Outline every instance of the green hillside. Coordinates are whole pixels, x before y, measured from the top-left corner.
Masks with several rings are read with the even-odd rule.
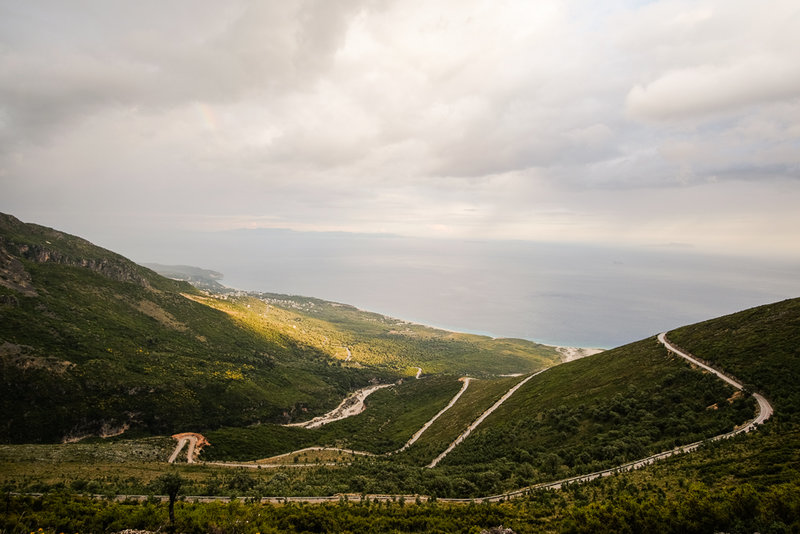
[[[755,403],[750,399],[734,395],[735,390],[714,376],[694,371],[683,359],[672,356],[654,339],[648,339],[550,369],[531,380],[487,419],[481,428],[444,461],[450,466],[510,461],[529,464],[531,471],[539,471],[539,479],[544,480],[603,469],[726,432],[754,416]]]
[[[797,419],[797,403],[800,393],[800,300],[795,298],[746,310],[677,329],[668,333],[670,340],[699,357],[735,376],[749,387],[762,393],[771,401],[775,410],[773,417],[758,431],[712,444],[691,454],[673,458],[641,471],[628,474],[619,479],[596,483],[591,490],[594,502],[572,503],[569,519],[560,524],[574,532],[618,532],[623,525],[632,531],[673,532],[800,532],[800,425]]]
[[[76,496],[80,494],[159,494],[164,473],[181,475],[182,494],[238,497],[391,494],[385,504],[354,497],[355,503],[285,505],[184,503],[177,508],[178,528],[184,532],[331,531],[416,532],[476,532],[502,524],[518,532],[800,532],[800,298],[767,305],[670,331],[669,340],[769,398],[776,414],[756,431],[713,443],[638,470],[567,487],[557,492],[541,491],[501,504],[440,504],[398,495],[475,498],[610,467],[728,431],[754,417],[753,399],[671,353],[653,337],[560,366],[556,350],[520,340],[501,340],[440,331],[317,299],[260,293],[209,294],[180,281],[168,279],[81,239],[0,215],[0,483],[5,493],[5,513],[0,519],[0,531],[119,531],[124,528],[165,529],[164,508],[157,500],[121,504]],[[311,446],[341,447],[378,454],[370,457],[338,451],[302,452],[285,457],[292,467],[233,468],[207,464],[166,464],[174,443],[169,433],[201,430],[211,442],[200,459],[250,461]],[[314,429],[281,426],[285,422],[306,420],[335,406],[347,393],[372,382],[395,383],[370,395],[361,414]],[[425,465],[523,376],[497,376],[545,369],[525,383],[432,470]],[[455,403],[406,452],[389,455],[450,401],[463,385],[457,378],[467,374],[475,378]],[[113,437],[57,445],[63,438],[117,434]],[[14,493],[45,492],[42,497]]]
[[[310,446],[323,446],[344,448],[380,454],[400,449],[411,435],[444,406],[459,389],[461,384],[451,376],[442,375],[419,380],[405,380],[402,384],[375,392],[368,399],[365,411],[357,415],[328,424],[316,429],[308,429],[266,424],[244,428],[227,427],[208,433],[207,437],[212,445],[203,452],[203,460],[255,460],[289,452]]]
[[[373,382],[391,382],[424,368],[424,373],[463,373],[484,374],[527,371],[551,365],[561,358],[554,348],[520,340],[493,340],[487,337],[456,334],[410,324],[336,303],[276,295],[255,297],[206,294],[185,282],[170,279],[77,237],[0,214],[0,409],[0,442],[57,442],[92,435],[159,434],[302,420],[326,412],[352,391]],[[199,270],[199,276],[208,278],[208,271]]]
[[[485,336],[444,331],[361,310],[349,305],[305,297],[253,292],[236,296],[227,295],[201,298],[204,303],[227,313],[245,327],[257,332],[276,331],[300,343],[322,351],[346,366],[366,365],[387,368],[412,376],[420,368],[424,374],[441,373],[489,377],[494,375],[535,371],[559,362],[561,357],[556,348],[521,339],[493,338]]]
[[[800,337],[800,299],[791,299],[777,303],[758,307],[715,319],[680,328],[670,333],[670,340],[742,380],[749,389],[761,392],[769,398],[775,407],[777,420],[797,423],[800,416]]]
[[[7,442],[54,441],[91,434],[112,434],[129,427],[153,434],[282,420],[303,409],[317,413],[337,403],[349,391],[374,380],[392,380],[395,374],[375,368],[342,368],[334,366],[327,355],[276,332],[256,332],[242,327],[227,314],[192,300],[199,292],[188,284],[170,280],[79,238],[36,225],[24,224],[4,214],[0,218],[0,352],[2,356],[0,412],[0,440]]]

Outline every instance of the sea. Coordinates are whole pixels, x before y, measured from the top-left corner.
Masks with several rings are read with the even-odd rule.
[[[450,330],[499,337],[522,338],[550,345],[601,348],[611,348],[681,326],[800,295],[800,260],[781,260],[751,256],[713,256],[687,247],[625,247],[506,241],[424,239],[385,235],[303,232],[258,229],[196,234],[184,237],[180,249],[165,247],[159,257],[157,248],[150,248],[147,261],[187,264],[223,272],[223,283],[232,288],[308,296],[345,303],[400,319]]]

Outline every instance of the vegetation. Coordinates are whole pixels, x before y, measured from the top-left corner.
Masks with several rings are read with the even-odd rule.
[[[337,405],[347,393],[376,381],[386,383],[417,372],[413,366],[424,366],[427,372],[481,368],[480,362],[493,362],[488,369],[531,369],[553,364],[559,357],[553,349],[527,342],[458,335],[409,324],[406,334],[391,333],[399,321],[332,303],[300,298],[207,296],[185,282],[170,280],[79,238],[0,214],[0,387],[0,443],[55,442],[95,435],[109,436],[121,433],[158,434],[294,421],[323,413]],[[301,310],[307,304],[321,319]],[[344,362],[348,349],[354,356],[353,362]]]
[[[684,327],[669,333],[670,340],[745,382],[746,387],[763,393],[770,399],[776,409],[776,419],[800,424],[800,330],[800,299],[790,299],[778,303],[754,308],[719,318]]]
[[[358,415],[334,422],[315,429],[307,429],[266,424],[247,428],[226,427],[206,434],[212,446],[203,451],[203,460],[254,460],[288,452],[313,445],[345,448],[381,454],[399,449],[428,420],[450,401],[462,384],[453,378],[446,376],[433,376],[421,380],[409,379],[398,385],[376,391],[367,399],[365,411]]]
[[[523,486],[608,467],[726,431],[753,416],[752,400],[740,398],[724,382],[692,370],[682,359],[670,358],[666,350],[651,339],[595,357],[554,368],[533,378],[491,416],[435,470],[423,467],[520,378],[474,381],[457,403],[431,426],[418,442],[405,452],[390,456],[370,457],[335,454],[325,459],[305,452],[284,460],[305,468],[243,470],[235,475],[210,466],[186,467],[195,494],[250,495],[330,495],[338,493],[422,494],[440,497],[478,497],[513,490]],[[202,456],[209,460],[251,460],[314,445],[336,446],[383,453],[399,448],[406,439],[449,400],[461,384],[455,380],[435,377],[407,382],[375,393],[363,414],[311,430],[268,425],[246,428],[226,428],[207,434],[212,444]],[[649,394],[651,386],[661,393]],[[142,491],[133,484],[129,491]]]
[[[487,419],[474,435],[444,460],[446,465],[470,465],[512,461],[543,479],[595,471],[726,432],[754,416],[755,405],[752,399],[735,394],[735,390],[714,376],[693,371],[682,359],[669,356],[662,346],[652,338],[581,360],[558,366],[533,378]]]
[[[301,343],[326,353],[346,366],[367,365],[390,368],[413,376],[419,367],[424,374],[445,373],[488,377],[500,374],[528,372],[551,366],[561,358],[555,348],[520,339],[495,339],[484,336],[443,331],[360,310],[352,306],[305,297],[260,293],[204,299],[204,303],[224,311],[233,317],[243,326],[256,332],[276,331]]]
[[[769,397],[777,414],[756,432],[717,442],[638,470],[496,504],[443,502],[448,497],[475,498],[611,466],[730,430],[753,416],[754,403],[719,380],[672,356],[652,338],[546,370],[526,383],[433,470],[423,466],[521,377],[497,377],[506,372],[528,372],[550,366],[559,356],[531,343],[441,332],[320,300],[264,294],[211,296],[181,282],[169,280],[77,238],[0,215],[0,441],[1,532],[115,532],[127,528],[189,532],[478,532],[507,527],[516,532],[800,532],[800,389],[800,299],[785,301],[670,331],[669,339]],[[301,452],[285,457],[290,467],[231,468],[205,464],[166,464],[175,440],[147,434],[200,429],[210,440],[204,459],[256,460],[315,444],[383,453],[397,449],[459,390],[465,372],[478,376],[456,404],[404,453],[373,457],[337,451]],[[374,381],[393,382],[403,381],[372,394],[362,414],[315,429],[280,426],[280,422],[304,420],[335,406],[346,393]],[[341,502],[318,505],[258,502],[263,496],[339,495]],[[123,435],[56,445],[40,443],[87,434],[114,434],[131,426]],[[238,496],[235,502],[197,503],[190,495]],[[116,495],[143,495],[143,499],[116,501]],[[415,380],[416,366],[424,368],[423,379]],[[373,494],[394,494],[385,503]]]
[[[634,483],[623,476],[597,483],[570,488],[562,492],[540,492],[516,501],[499,504],[450,504],[399,498],[388,502],[361,499],[321,505],[285,504],[263,504],[241,501],[230,503],[196,503],[184,500],[175,505],[176,530],[188,533],[228,533],[375,532],[476,533],[504,526],[518,533],[547,532],[599,533],[648,532],[652,533],[763,532],[796,532],[800,525],[800,485],[797,481],[778,484],[763,489],[749,484],[722,488],[699,482],[684,482],[683,487],[671,486],[669,492],[652,483]],[[115,502],[54,492],[41,497],[6,496],[6,512],[0,520],[0,531],[25,533],[40,530],[44,532],[117,532],[126,528],[157,530],[168,524],[167,505],[158,500]]]
[[[0,337],[3,341],[4,361],[0,377],[4,391],[1,403],[0,440],[17,442],[60,441],[66,437],[117,432],[131,425],[151,433],[173,432],[189,428],[203,430],[220,426],[279,420],[304,407],[318,412],[336,403],[348,391],[364,385],[371,379],[390,379],[393,375],[374,369],[333,369],[327,356],[279,335],[268,338],[240,328],[225,314],[194,302],[176,292],[154,291],[134,284],[115,281],[87,269],[59,265],[31,263],[26,265],[40,296],[20,298],[15,306],[1,306]]]

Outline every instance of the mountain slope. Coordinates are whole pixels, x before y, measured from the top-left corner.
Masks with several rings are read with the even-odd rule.
[[[670,333],[670,337],[675,343],[744,381],[745,385],[766,395],[775,405],[776,415],[779,420],[798,422],[800,415],[800,317],[800,297],[750,309],[726,316],[683,327]]]
[[[554,365],[563,358],[555,347],[541,345],[528,340],[498,338],[440,330],[357,309],[352,306],[312,298],[252,292],[249,296],[195,297],[209,306],[226,312],[244,327],[257,331],[276,331],[298,342],[324,352],[344,365],[363,365],[383,367],[401,371],[408,375],[442,373],[476,376],[489,376],[530,372]]]
[[[234,290],[225,286],[219,282],[223,277],[222,273],[211,270],[182,265],[166,265],[155,263],[144,263],[141,265],[165,277],[175,280],[180,280],[188,282],[198,289],[205,290],[217,293],[227,293],[234,292]]]
[[[163,525],[151,503],[116,505],[109,501],[91,501],[65,494],[65,484],[75,492],[144,494],[153,491],[152,481],[169,468],[185,476],[183,493],[249,496],[378,493],[479,496],[517,488],[543,478],[550,480],[607,461],[615,462],[644,453],[643,448],[694,439],[691,434],[721,431],[752,416],[752,402],[744,402],[721,381],[673,357],[652,338],[548,370],[532,379],[495,413],[439,467],[427,470],[407,463],[409,454],[380,458],[332,458],[338,465],[291,469],[231,470],[213,466],[173,466],[142,460],[164,458],[170,443],[142,440],[92,444],[0,446],[0,482],[12,491],[39,492],[62,488],[42,498],[8,496],[9,528],[62,528],[61,517],[93,518],[113,513],[121,525],[138,513],[137,527],[155,530]],[[417,504],[405,499],[378,505],[366,499],[327,505],[265,507],[260,504],[194,504],[183,507],[187,529],[210,530],[220,526],[223,515],[233,531],[249,520],[253,530],[266,513],[282,513],[295,531],[324,530],[320,518],[344,531],[476,531],[475,526],[504,525],[518,532],[800,532],[800,427],[790,411],[797,394],[800,299],[792,299],[670,331],[669,338],[689,351],[726,370],[774,400],[776,415],[756,431],[704,445],[690,454],[677,455],[640,469],[553,491],[536,492],[501,504]],[[341,427],[349,439],[358,424],[363,437],[400,416],[396,399],[414,409],[413,398],[428,394],[426,380],[406,381],[403,391],[384,389],[380,401]],[[232,438],[230,452],[279,436],[243,434],[270,430],[264,424]],[[218,433],[214,440],[226,440],[227,429]],[[441,394],[431,404],[443,403],[447,395]],[[298,463],[315,462],[299,454]],[[444,386],[447,376],[433,378]],[[693,413],[688,420],[680,420],[686,411]]]
[[[364,491],[377,493],[420,492],[451,496],[476,497],[515,489],[526,485],[611,467],[680,445],[722,434],[753,418],[756,406],[753,399],[738,393],[726,383],[671,354],[654,337],[547,370],[531,380],[495,412],[435,469],[421,475],[414,466],[422,465],[418,457],[425,438],[403,454],[384,460],[363,461],[349,472],[333,468],[318,477],[329,485],[343,491]],[[760,349],[746,342],[746,337],[724,334],[716,337],[719,348],[705,355],[708,360],[721,360],[746,348],[748,368],[739,368],[742,378],[764,369],[781,369],[792,378],[794,372],[790,360],[800,342],[800,329],[796,328],[800,313],[799,298],[693,326],[699,340],[707,340],[723,327],[740,332],[756,330],[763,345]],[[796,449],[781,442],[797,443],[796,424],[776,425],[771,419],[760,431],[727,442],[711,444],[686,457],[667,460],[663,464],[691,463],[698,478],[707,479],[703,472],[724,474],[721,483],[733,476],[745,481],[751,476],[784,481],[798,472],[788,466],[796,460]],[[764,380],[763,392],[776,398],[797,393],[796,382],[787,381],[777,372],[770,372]],[[269,487],[288,493],[317,491],[293,476]],[[480,408],[460,418],[461,429],[479,414]],[[379,418],[365,425],[364,433],[387,423]],[[321,434],[304,445],[324,445]],[[254,431],[243,428],[239,434],[228,434],[239,439]],[[663,472],[669,469],[660,465],[648,469]],[[668,476],[673,482],[682,476],[674,473]],[[363,414],[365,420],[372,413],[369,407]],[[218,442],[226,439],[221,433],[215,437]],[[379,474],[392,471],[392,479]],[[670,332],[670,338],[678,337],[679,331]],[[781,384],[789,385],[780,396]],[[741,451],[749,443],[753,450]],[[349,485],[360,479],[359,486]]]
[[[313,417],[335,406],[346,394],[371,382],[390,382],[415,373],[490,374],[530,371],[556,364],[562,356],[553,348],[522,340],[506,340],[441,331],[358,310],[350,306],[301,297],[274,295],[208,295],[184,281],[170,279],[78,237],[0,214],[0,438],[0,442],[47,442],[76,439],[88,435],[114,435],[131,428],[150,434],[244,426],[262,422],[283,423]],[[211,271],[174,266],[172,271],[202,278],[221,276]]]
[[[90,434],[113,434],[132,426],[153,433],[246,424],[263,420],[281,421],[305,410],[316,412],[336,403],[347,391],[365,385],[371,379],[390,379],[393,373],[365,368],[341,368],[333,366],[327,355],[275,332],[256,332],[241,327],[226,314],[185,297],[199,293],[187,283],[170,280],[87,241],[45,227],[22,223],[10,215],[0,215],[0,382],[3,392],[0,401],[0,442],[55,441]]]

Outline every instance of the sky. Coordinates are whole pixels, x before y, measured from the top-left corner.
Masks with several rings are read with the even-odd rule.
[[[20,1],[0,0],[0,211],[84,236],[121,252],[137,250],[134,240],[179,236],[181,232],[255,229],[388,234],[414,237],[606,244],[640,247],[670,247],[763,257],[800,258],[800,4],[795,0],[644,1],[360,0],[325,1]]]

